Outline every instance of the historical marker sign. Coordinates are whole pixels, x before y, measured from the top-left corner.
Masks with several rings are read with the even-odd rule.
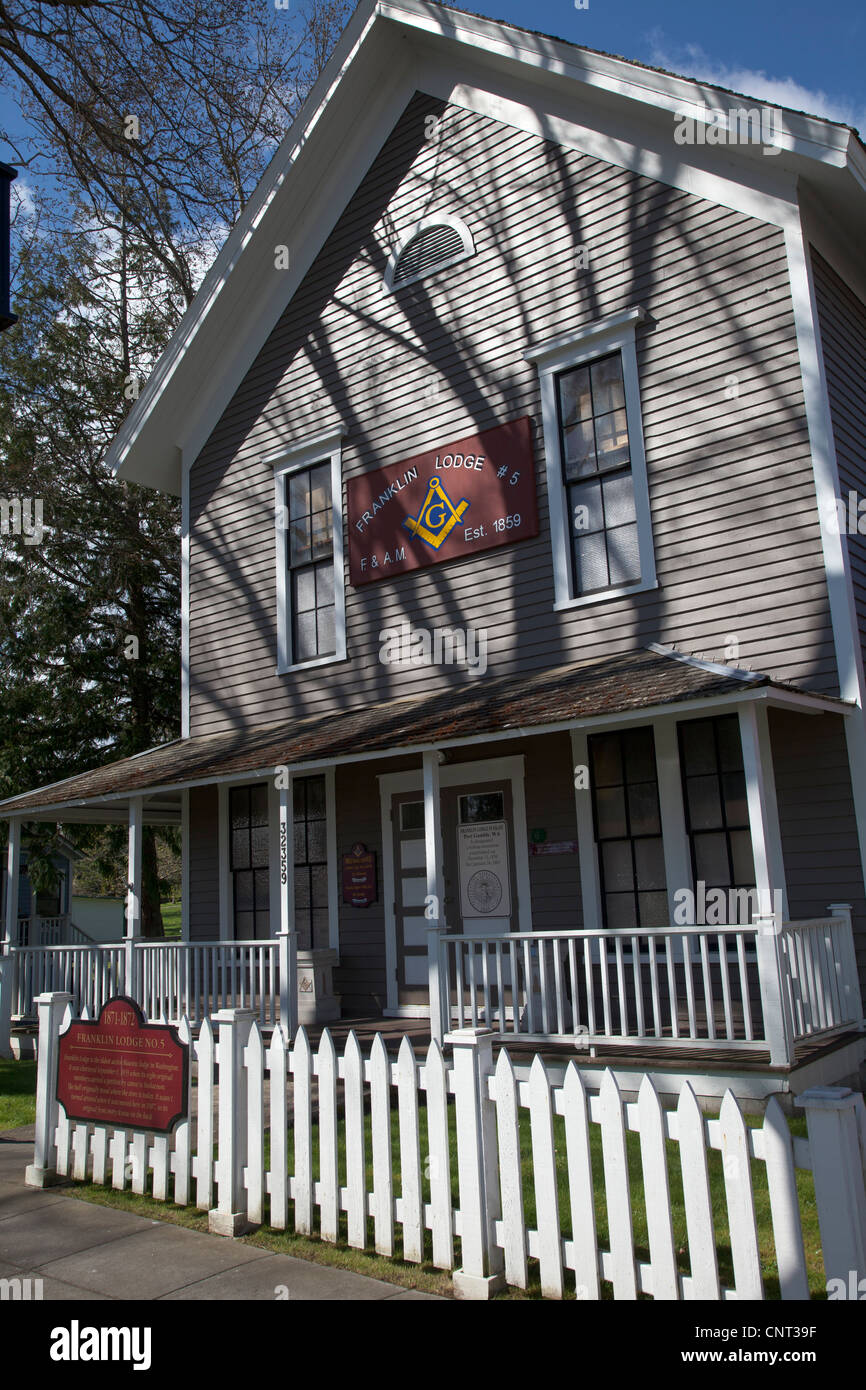
[[[388,467],[347,481],[347,506],[351,584],[359,585],[449,560],[460,559],[539,534],[530,418],[524,417],[485,432],[442,444]]]
[[[59,1039],[57,1100],[63,1105],[68,1118],[161,1133],[171,1132],[177,1122],[188,1115],[189,1046],[181,1042],[176,1029],[166,1025],[148,1024],[135,1001],[119,995],[105,1003],[97,1021],[75,1021]]]

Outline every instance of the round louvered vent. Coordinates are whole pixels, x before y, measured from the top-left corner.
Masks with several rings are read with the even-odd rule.
[[[467,227],[456,218],[437,218],[424,222],[413,230],[392,258],[386,273],[386,284],[393,289],[432,274],[474,254],[474,243]]]

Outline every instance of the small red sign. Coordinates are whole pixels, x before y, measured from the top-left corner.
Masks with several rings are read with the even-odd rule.
[[[351,584],[358,585],[450,560],[469,558],[480,552],[539,534],[530,418],[524,417],[504,425],[442,445],[382,469],[348,480],[347,503]]]
[[[366,907],[376,901],[377,893],[376,852],[368,851],[362,843],[353,845],[351,853],[344,855],[342,861],[342,881],[343,901],[351,906]]]
[[[73,1022],[59,1040],[57,1099],[63,1106],[69,1119],[111,1124],[120,1127],[168,1134],[188,1112],[189,1046],[181,1042],[177,1032],[172,1026],[148,1024],[135,1001],[119,995],[105,1003],[97,1021]]]

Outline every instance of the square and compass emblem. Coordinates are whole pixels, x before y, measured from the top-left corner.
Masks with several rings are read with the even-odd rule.
[[[522,417],[503,425],[441,445],[388,466],[347,480],[347,511],[351,584],[355,586],[455,559],[471,558],[485,551],[538,535],[536,489],[530,417]]]

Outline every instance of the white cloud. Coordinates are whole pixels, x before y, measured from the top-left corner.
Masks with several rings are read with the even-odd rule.
[[[866,108],[843,96],[831,96],[823,90],[807,88],[791,77],[774,76],[762,70],[727,65],[713,60],[698,44],[668,45],[662,31],[656,29],[648,36],[651,49],[649,60],[651,64],[685,76],[708,82],[769,103],[852,125],[866,135]]]
[[[33,187],[19,175],[11,184],[12,204],[12,214],[15,215],[15,204],[17,204],[21,214],[27,218],[33,218],[36,213],[36,207]]]

